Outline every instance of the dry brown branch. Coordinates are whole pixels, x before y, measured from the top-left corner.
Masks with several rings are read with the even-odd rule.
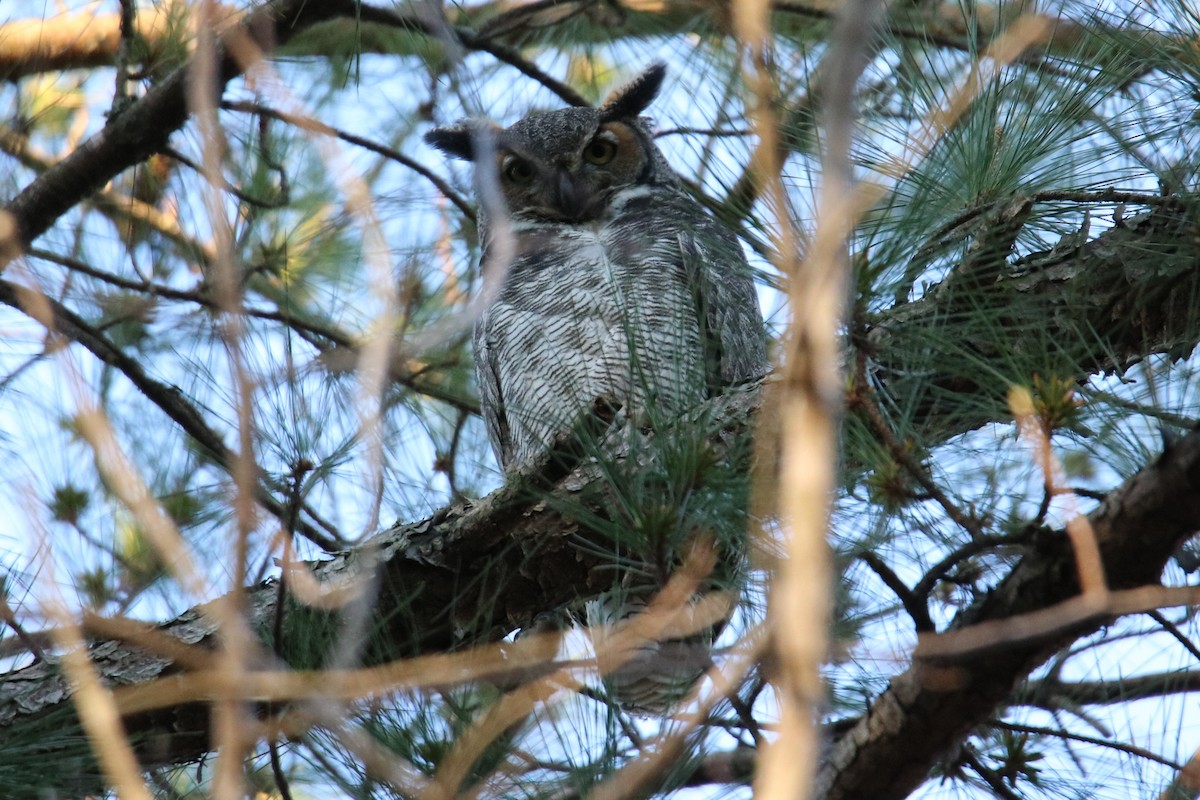
[[[58,646],[63,651],[62,660],[63,669],[73,688],[73,697],[81,722],[109,782],[122,796],[137,800],[152,800],[141,774],[142,770],[126,735],[120,714],[111,693],[99,678],[93,664],[87,656],[85,643],[76,626],[70,624],[70,613],[63,607],[59,620],[62,624],[54,628],[59,634]]]
[[[4,207],[17,223],[19,245],[25,249],[67,211],[125,169],[162,150],[171,134],[184,124],[189,115],[187,91],[190,79],[190,66],[185,66],[148,91],[146,95],[112,118],[102,132],[90,138],[28,185]],[[343,15],[355,16],[356,6],[348,0],[276,0],[252,14],[230,31],[229,37],[246,37],[266,53],[311,25]],[[221,87],[241,71],[235,59],[222,46],[215,55],[217,86]]]
[[[41,604],[53,622],[52,635],[59,652],[62,679],[69,688],[77,716],[106,779],[122,796],[137,800],[152,800],[144,781],[136,755],[126,735],[125,727],[114,699],[88,655],[86,643],[71,610],[52,576],[43,586],[47,587],[48,595],[41,598]],[[33,511],[31,499],[27,498],[30,507],[26,516],[42,541],[48,541],[47,532],[41,528],[38,515]],[[53,576],[54,564],[48,559],[43,567]]]
[[[479,646],[466,652],[435,654],[357,669],[299,670],[255,670],[244,675],[234,690],[241,701],[274,704],[313,700],[356,701],[405,689],[448,690],[477,681],[507,683],[523,681],[553,669],[575,670],[584,665],[572,662],[555,663],[553,658],[559,637],[549,634],[526,636],[516,643]],[[117,688],[113,693],[121,714],[130,715],[192,703],[211,703],[229,689],[224,683],[226,676],[215,667],[221,656],[208,656],[205,667],[157,679],[135,686]]]
[[[831,499],[836,481],[837,436],[842,414],[843,389],[839,333],[844,323],[850,279],[848,241],[855,224],[855,191],[849,153],[856,126],[855,86],[872,53],[881,3],[867,0],[842,5],[829,50],[820,65],[829,90],[823,110],[826,135],[826,150],[815,232],[801,260],[801,237],[783,182],[782,132],[771,90],[774,84],[765,58],[771,43],[767,2],[736,4],[734,29],[750,51],[754,70],[747,80],[755,98],[753,119],[760,141],[747,171],[763,189],[773,214],[779,272],[786,277],[791,324],[784,336],[783,379],[779,386],[782,436],[778,510],[786,529],[786,550],[770,590],[769,609],[777,668],[772,678],[780,704],[780,736],[766,746],[755,782],[755,794],[775,800],[808,797],[820,757],[819,710],[825,699],[820,669],[827,657],[829,620],[833,590],[833,568],[827,540]]]
[[[1175,779],[1163,791],[1159,796],[1159,800],[1193,800],[1200,795],[1200,749],[1196,752],[1183,767]]]
[[[48,18],[11,20],[0,25],[0,79],[13,80],[38,72],[100,67],[115,64],[120,44],[120,17],[116,14],[98,14],[93,10],[62,13]],[[147,61],[157,58],[174,37],[186,30],[187,2],[157,4],[143,9],[137,14],[134,27],[138,39],[146,49]],[[236,18],[236,12],[227,9],[230,19]]]
[[[714,665],[707,673],[714,684],[713,690],[697,699],[695,689],[683,705],[686,710],[676,715],[675,727],[660,736],[635,759],[613,774],[589,795],[594,800],[625,800],[644,796],[656,789],[656,783],[667,771],[664,767],[682,756],[688,739],[705,722],[716,703],[735,692],[752,668],[759,662],[769,645],[769,629],[765,626],[758,626],[745,634],[733,650],[732,656],[725,665]]]
[[[1058,623],[1001,647],[953,658],[920,657],[873,702],[867,714],[834,742],[819,782],[819,796],[828,800],[856,797],[902,798],[925,779],[937,759],[997,707],[1011,691],[1014,684],[1062,646],[1106,623],[1123,610],[1139,610],[1163,598],[1155,584],[1163,567],[1180,542],[1200,528],[1200,432],[1192,432],[1114,492],[1090,516],[1109,586],[1121,595],[1122,604],[1104,606],[1102,615],[1082,614],[1068,621],[1056,612]],[[966,634],[973,627],[1040,612],[1066,602],[1079,593],[1078,573],[1070,541],[1061,534],[1052,534],[1018,564],[998,587],[956,619],[953,635]],[[1127,589],[1140,590],[1124,596]]]
[[[588,535],[579,522],[546,503],[533,503],[544,493],[519,480],[483,499],[451,508],[429,519],[383,532],[366,546],[308,566],[317,580],[328,585],[349,585],[373,577],[378,590],[371,608],[372,638],[396,647],[393,658],[444,653],[471,643],[497,642],[515,628],[531,626],[537,614],[602,590],[592,569],[606,560],[601,552],[577,546],[576,539]],[[159,732],[152,751],[155,762],[175,762],[199,756],[210,747],[209,718],[201,701],[210,696],[215,678],[186,674],[155,686],[149,700],[138,695],[135,688],[169,676],[178,669],[169,657],[110,640],[93,645],[90,652],[102,679],[134,687],[122,696],[140,712],[125,719],[132,733]],[[0,739],[19,734],[21,723],[55,711],[70,696],[54,666],[39,663],[8,676],[0,686]],[[311,650],[313,637],[339,623],[338,613],[288,603],[284,628],[286,640],[276,644],[279,653]],[[202,605],[159,627],[162,634],[210,652],[217,644],[218,626]],[[275,579],[243,590],[248,626],[261,631],[271,630],[279,596]],[[759,398],[753,390],[716,398],[709,408],[727,423],[726,431],[742,436]],[[372,671],[345,678],[349,685],[363,690],[386,680]],[[302,676],[279,684],[303,693],[315,678]],[[256,670],[239,678],[270,697],[270,686],[259,686]],[[567,505],[578,502],[573,491],[563,490]],[[162,698],[175,698],[167,708],[156,705]],[[639,637],[645,635],[638,621],[631,630]],[[458,616],[461,609],[471,609],[468,628],[468,620]],[[486,576],[486,581],[472,581],[469,576]],[[375,648],[373,659],[387,653]]]
[[[1095,534],[1086,517],[1079,514],[1073,503],[1074,497],[1065,484],[1061,467],[1052,450],[1050,433],[1036,414],[1032,394],[1024,387],[1013,387],[1009,393],[1009,404],[1013,411],[1020,432],[1033,451],[1035,464],[1042,474],[1046,498],[1065,497],[1068,502],[1066,530],[1073,546],[1082,596],[1102,606],[1111,601]]]
[[[1081,627],[1096,626],[1116,617],[1163,608],[1200,604],[1200,587],[1177,587],[1146,586],[1122,591],[1092,590],[1053,606],[1023,615],[981,623],[942,634],[921,636],[913,657],[946,663],[969,660],[1013,645],[1026,645],[1061,636]]]

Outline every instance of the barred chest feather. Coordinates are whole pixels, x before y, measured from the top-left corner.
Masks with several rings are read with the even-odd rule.
[[[504,464],[521,463],[538,455],[550,441],[599,399],[621,407],[625,416],[641,426],[654,414],[673,415],[701,401],[706,393],[701,312],[696,301],[696,273],[706,267],[687,255],[698,251],[683,225],[670,223],[671,199],[648,195],[646,189],[633,189],[615,203],[617,214],[593,224],[530,224],[517,230],[520,250],[498,299],[480,321],[475,339],[483,344],[498,381],[509,440]]]

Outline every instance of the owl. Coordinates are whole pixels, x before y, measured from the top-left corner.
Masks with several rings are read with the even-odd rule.
[[[681,414],[729,387],[760,378],[767,370],[764,328],[748,263],[734,234],[708,214],[685,190],[653,140],[648,119],[640,116],[659,93],[666,67],[657,63],[596,106],[530,114],[506,129],[473,120],[429,131],[425,140],[450,156],[474,162],[485,270],[502,272],[502,284],[474,327],[473,345],[482,411],[491,445],[502,468],[509,472],[536,459],[598,403],[618,410],[625,427],[642,429]],[[617,676],[618,700],[628,707],[662,707],[662,702],[638,700],[636,683],[658,671],[649,654]],[[613,425],[609,437],[617,440],[621,425]]]

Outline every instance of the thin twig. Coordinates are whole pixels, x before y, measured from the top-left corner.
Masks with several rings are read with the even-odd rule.
[[[193,303],[212,310],[218,310],[218,304],[204,292],[183,290],[142,280],[131,280],[97,268],[77,259],[37,248],[32,248],[28,251],[27,256],[47,261],[121,288],[167,299]],[[319,336],[334,344],[348,347],[353,345],[353,339],[340,331],[302,319],[284,311],[269,311],[246,307],[241,312],[251,317],[280,323],[292,328]]]
[[[983,653],[1019,646],[1028,646],[1058,637],[1071,630],[1098,625],[1102,621],[1134,613],[1145,613],[1153,609],[1200,604],[1200,587],[1189,586],[1171,587],[1149,585],[1138,588],[1115,591],[1106,589],[1079,594],[1057,603],[1021,615],[987,621],[939,634],[922,637],[914,653],[915,658],[947,663],[979,657]]]
[[[910,590],[899,577],[882,559],[872,552],[865,551],[857,554],[857,558],[869,567],[896,595],[911,618],[918,633],[932,631],[936,628],[929,615],[926,596],[920,595]]]
[[[579,107],[587,107],[592,105],[570,86],[553,78],[522,56],[518,51],[464,27],[450,27],[463,48],[488,53],[544,86],[569,105]],[[359,5],[359,18],[364,22],[371,22],[387,26],[419,31],[431,36],[436,34],[431,25],[413,17],[401,15],[389,9],[364,4]]]
[[[289,783],[283,770],[279,752],[278,739],[272,738],[268,741],[269,757],[274,781],[276,787],[280,794],[281,800],[292,800]]]
[[[1028,537],[1001,536],[984,536],[965,543],[948,554],[927,571],[920,581],[913,587],[912,594],[919,598],[927,598],[936,585],[952,568],[965,559],[990,549],[1008,546],[1018,546],[1024,543]]]
[[[749,128],[707,128],[685,127],[676,127],[656,131],[653,137],[658,138],[677,135],[690,135],[714,137],[744,137],[753,135],[753,130]]]
[[[996,795],[1005,800],[1024,800],[1004,782],[1004,777],[981,762],[976,754],[965,748],[960,756],[963,762],[971,767]]]
[[[363,148],[403,165],[424,177],[466,216],[473,221],[477,218],[474,208],[440,176],[420,162],[394,149],[335,127],[311,117],[298,115],[272,108],[263,104],[246,101],[227,101],[220,104],[223,109],[267,117],[291,124],[310,132],[322,133]]]
[[[596,0],[583,0],[575,2],[575,8],[565,12],[562,10],[572,4],[561,0],[536,0],[532,2],[524,3],[501,13],[481,24],[478,29],[479,35],[488,39],[497,39],[520,30],[524,32],[545,30],[550,24],[529,24],[532,18],[544,11],[554,11],[554,17],[551,24],[556,25],[574,18],[595,4]]]
[[[1188,637],[1179,630],[1178,626],[1168,620],[1161,612],[1154,610],[1146,614],[1160,625],[1188,651],[1199,663],[1200,661],[1200,648]]]
[[[228,181],[224,181],[221,188],[228,192],[245,204],[261,209],[277,209],[286,207],[288,201],[283,197],[275,201],[267,201],[256,198],[237,188]],[[191,159],[174,148],[168,146],[161,149],[162,154],[167,156],[198,173],[202,173],[202,168]]]
[[[17,619],[15,614],[7,602],[6,589],[0,582],[0,621],[6,624],[13,630],[20,641],[27,650],[34,655],[35,659],[39,661],[46,661],[46,654],[40,643],[27,632]]]
[[[515,68],[523,74],[544,86],[569,105],[576,107],[590,107],[590,103],[581,95],[568,85],[551,77],[521,55],[519,51],[477,35],[465,29],[458,28],[456,31],[462,44],[468,48],[486,52]]]
[[[1179,770],[1184,769],[1183,765],[1138,746],[1075,733],[1064,730],[1012,723],[997,719],[989,719],[985,724],[992,727],[1017,733],[1023,733],[1040,736],[1048,736],[1100,746],[1137,756]]]
[[[871,427],[887,448],[892,458],[906,470],[945,511],[949,518],[965,530],[974,540],[983,536],[983,525],[978,519],[967,514],[954,504],[929,475],[927,471],[911,454],[895,435],[875,401],[867,373],[866,363],[867,355],[865,348],[859,347],[856,351],[856,373],[854,387],[848,400],[851,407],[862,411]]]

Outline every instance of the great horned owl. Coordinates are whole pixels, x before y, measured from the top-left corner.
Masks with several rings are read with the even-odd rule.
[[[652,139],[648,120],[639,116],[658,94],[666,69],[659,63],[613,93],[597,108],[573,108],[529,115],[507,129],[470,121],[428,132],[427,141],[451,156],[475,162],[485,269],[504,268],[493,263],[497,249],[513,252],[500,292],[475,325],[473,342],[482,412],[496,457],[506,471],[535,459],[598,401],[619,410],[626,423],[645,427],[647,420],[672,418],[728,387],[763,376],[767,368],[763,324],[747,261],[734,234],[705,212],[685,190]],[[496,197],[502,200],[505,225],[495,223]],[[631,699],[625,705],[662,705]],[[637,693],[626,686],[626,699]]]

